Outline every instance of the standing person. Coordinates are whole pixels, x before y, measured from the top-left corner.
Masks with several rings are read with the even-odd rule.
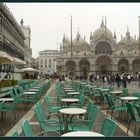
[[[122,78],[123,87],[126,88],[127,86],[127,78],[126,74],[123,74],[123,80]]]
[[[140,73],[138,76],[139,85],[140,87]]]
[[[127,78],[128,80],[129,85],[131,82],[131,78],[130,74],[128,74]]]
[[[120,83],[121,79],[118,73],[116,75],[116,79],[117,87],[120,87]]]

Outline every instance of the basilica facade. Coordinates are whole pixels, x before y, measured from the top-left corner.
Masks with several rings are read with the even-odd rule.
[[[86,42],[85,37],[82,38],[79,32],[77,33],[76,38],[70,41],[64,34],[64,36],[62,42],[60,46],[60,55],[58,59],[57,58],[58,69],[59,73],[66,75],[71,75],[75,77],[79,77],[82,75],[87,75],[92,72],[100,74],[121,73],[123,72],[128,73],[134,74],[140,72],[140,65],[139,44],[139,39],[136,39],[136,37],[132,37],[128,29],[127,29],[126,33],[124,37],[121,36],[121,40],[117,43],[117,37],[115,32],[113,33],[108,29],[104,23],[103,19],[102,22],[99,28],[94,31],[90,36],[89,42],[90,43]]]

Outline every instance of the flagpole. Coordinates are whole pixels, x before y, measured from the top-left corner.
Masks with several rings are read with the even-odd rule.
[[[73,54],[72,53],[72,14],[71,17],[71,59]]]

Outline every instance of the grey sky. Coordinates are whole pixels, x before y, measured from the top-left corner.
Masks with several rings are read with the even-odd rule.
[[[92,34],[96,29],[100,27],[102,16],[107,16],[107,26],[112,32],[116,31],[117,37],[119,42],[122,33],[123,37],[126,32],[128,25],[131,36],[135,36],[134,35],[138,36],[138,17],[140,13],[140,3],[6,3],[12,13],[17,20],[19,22],[22,17],[24,20],[24,25],[30,25],[31,31],[31,46],[33,53],[33,57],[38,57],[38,52],[47,49],[58,49],[59,45],[62,41],[63,36],[64,32],[70,39],[70,14],[73,18],[73,38],[75,38],[77,33],[78,29],[82,37],[86,36],[86,41],[89,42],[89,37],[92,30]]]

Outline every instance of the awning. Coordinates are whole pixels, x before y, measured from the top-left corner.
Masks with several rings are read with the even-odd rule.
[[[22,64],[26,64],[26,62],[18,58],[12,57],[6,53],[1,51],[0,52],[0,64],[11,64],[15,65]]]
[[[13,58],[11,56],[4,52],[0,51],[0,64],[8,63],[13,61]]]

